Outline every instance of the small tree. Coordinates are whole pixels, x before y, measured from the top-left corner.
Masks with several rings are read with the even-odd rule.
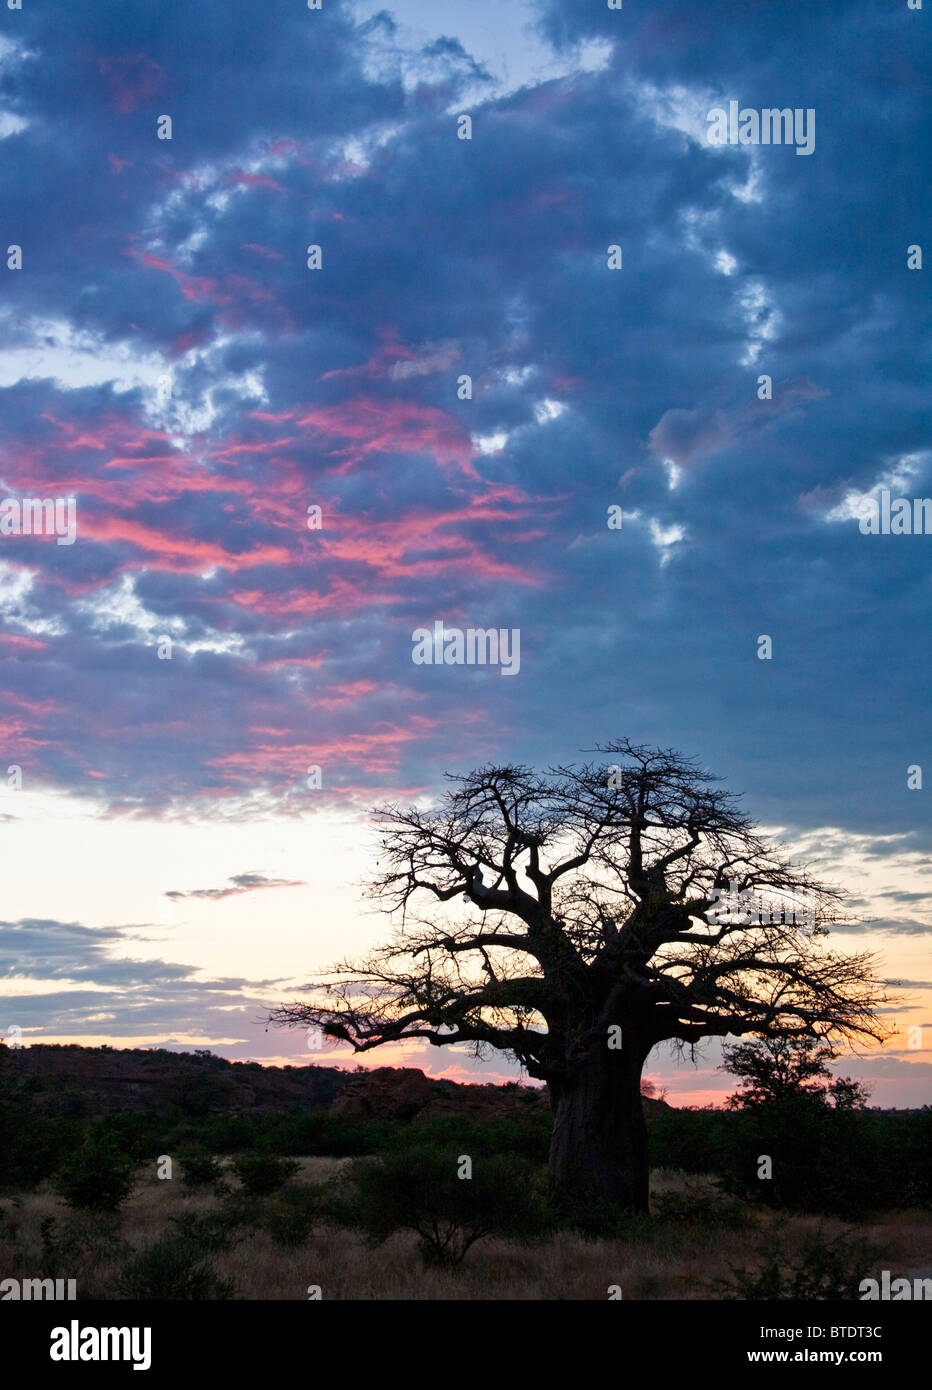
[[[380,1242],[397,1230],[411,1230],[418,1234],[420,1251],[425,1262],[456,1269],[475,1242],[491,1234],[525,1236],[541,1233],[546,1220],[543,1205],[535,1198],[533,1165],[515,1155],[478,1156],[471,1177],[461,1177],[458,1171],[460,1160],[453,1154],[425,1144],[396,1154],[357,1160],[351,1176],[356,1188],[354,1215],[373,1242]]]
[[[222,1183],[223,1171],[221,1164],[208,1149],[192,1147],[182,1150],[179,1156],[181,1161],[181,1179],[185,1186],[190,1188],[215,1187]]]
[[[878,1192],[876,1173],[883,1141],[873,1117],[864,1111],[867,1089],[854,1079],[834,1077],[827,1066],[838,1054],[822,1037],[786,1037],[776,1034],[724,1049],[725,1061],[722,1068],[739,1078],[740,1088],[728,1101],[729,1107],[739,1112],[735,1124],[727,1127],[731,1140],[724,1162],[725,1183],[733,1191],[777,1207],[834,1214],[853,1219],[866,1213]],[[763,1155],[769,1159],[768,1171],[762,1175],[759,1166]]]
[[[273,1155],[238,1155],[233,1161],[232,1167],[245,1192],[251,1196],[259,1198],[266,1197],[277,1191],[291,1178],[300,1171],[300,1165],[296,1162]]]
[[[804,1097],[822,1103],[831,1102],[840,1109],[864,1108],[869,1093],[865,1086],[849,1077],[833,1077],[827,1065],[838,1057],[838,1050],[822,1038],[773,1034],[723,1048],[724,1061],[720,1069],[738,1078],[740,1089],[728,1098],[729,1108],[742,1109]]]
[[[107,1140],[91,1134],[81,1146],[60,1168],[54,1182],[55,1188],[69,1206],[103,1212],[115,1212],[131,1193],[134,1183],[132,1158],[117,1152]]]

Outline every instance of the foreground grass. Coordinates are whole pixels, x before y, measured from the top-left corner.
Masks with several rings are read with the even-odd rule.
[[[457,1272],[424,1266],[414,1234],[400,1233],[373,1249],[356,1230],[320,1225],[296,1248],[278,1246],[265,1230],[244,1226],[238,1243],[213,1255],[213,1267],[220,1278],[232,1281],[235,1298],[284,1301],[308,1299],[308,1286],[319,1286],[324,1300],[605,1300],[610,1286],[621,1286],[624,1299],[693,1300],[721,1297],[719,1282],[729,1280],[732,1267],[756,1268],[763,1260],[755,1252],[776,1242],[792,1257],[818,1229],[830,1239],[845,1233],[865,1238],[880,1252],[877,1267],[908,1275],[929,1265],[932,1252],[932,1212],[891,1212],[856,1227],[839,1220],[745,1208],[739,1225],[729,1228],[689,1219],[655,1221],[624,1239],[590,1239],[565,1231],[530,1245],[491,1237],[477,1242]],[[172,1218],[185,1214],[203,1216],[217,1208],[217,1199],[208,1191],[191,1193],[178,1181],[153,1179],[139,1182],[115,1225],[98,1216],[75,1216],[45,1183],[34,1192],[0,1201],[0,1277],[74,1276],[80,1298],[114,1298],[119,1274],[129,1257],[172,1229]],[[661,1205],[670,1194],[679,1194],[688,1206],[714,1190],[709,1182],[662,1170],[652,1174],[652,1200]],[[347,1160],[305,1157],[297,1181],[321,1184],[338,1173]],[[58,1234],[43,1250],[43,1223],[51,1219]],[[70,1226],[75,1233],[70,1246],[61,1242],[61,1230]]]

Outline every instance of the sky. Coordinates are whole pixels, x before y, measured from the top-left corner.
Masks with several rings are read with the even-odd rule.
[[[898,2],[715,4],[415,0],[174,6],[76,3],[0,10],[0,499],[74,499],[74,536],[0,529],[0,823],[5,907],[0,925],[0,1037],[193,1049],[276,1063],[407,1065],[463,1080],[515,1078],[507,1061],[411,1043],[363,1056],[265,1026],[265,1015],[328,965],[384,939],[389,923],[363,895],[376,861],[372,805],[436,801],[444,776],[496,761],[551,767],[618,736],[675,748],[719,774],[757,822],[849,892],[854,921],[836,934],[840,946],[879,952],[884,978],[902,983],[893,1041],[839,1062],[885,1106],[932,1103],[929,635],[932,534],[865,534],[862,519],[879,499],[931,497],[929,301],[930,12]],[[435,624],[521,632],[517,667],[416,664],[411,635]],[[807,112],[813,147],[711,140],[710,110]],[[656,1052],[647,1072],[675,1104],[719,1102],[732,1087],[711,1044],[691,1063]]]

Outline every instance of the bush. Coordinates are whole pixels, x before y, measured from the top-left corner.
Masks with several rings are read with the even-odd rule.
[[[115,1151],[106,1141],[91,1135],[58,1171],[53,1185],[69,1206],[97,1211],[115,1212],[130,1194],[134,1183],[132,1159]]]
[[[712,1228],[733,1230],[747,1227],[749,1214],[744,1204],[724,1196],[717,1188],[687,1183],[683,1191],[673,1191],[657,1195],[653,1200],[655,1214],[660,1221],[677,1225],[694,1225]]]
[[[136,1254],[124,1267],[117,1281],[117,1290],[121,1297],[133,1300],[217,1300],[231,1298],[235,1289],[232,1282],[220,1279],[200,1243],[180,1233],[162,1237]]]
[[[303,1185],[287,1185],[270,1199],[266,1209],[266,1229],[276,1243],[288,1247],[300,1246],[308,1237],[321,1212],[322,1201],[320,1188]]]
[[[286,1181],[300,1171],[300,1164],[271,1155],[241,1155],[235,1159],[232,1166],[244,1189],[250,1196],[259,1198],[268,1196],[283,1186]]]
[[[195,1188],[211,1186],[215,1188],[222,1182],[223,1170],[217,1159],[208,1150],[192,1148],[180,1154],[182,1182],[188,1187]]]
[[[348,1157],[368,1155],[382,1150],[396,1127],[389,1122],[369,1119],[352,1119],[320,1109],[268,1118],[255,1135],[255,1147],[262,1151],[285,1155]]]
[[[0,1206],[0,1242],[7,1242],[15,1248],[19,1246],[20,1234],[20,1225],[13,1217],[10,1211]],[[20,1199],[14,1199],[14,1209],[21,1207]]]
[[[257,1228],[261,1217],[262,1201],[253,1197],[242,1188],[227,1189],[220,1194],[222,1198],[217,1215],[225,1230],[231,1232],[244,1228]]]
[[[43,1277],[75,1277],[77,1271],[85,1267],[103,1264],[130,1249],[120,1236],[120,1218],[118,1214],[84,1210],[75,1212],[63,1220],[57,1217],[46,1217],[40,1224],[41,1247],[39,1259]]]
[[[192,1249],[196,1249],[204,1255],[211,1256],[229,1249],[244,1238],[237,1230],[238,1223],[230,1221],[228,1213],[223,1207],[202,1213],[184,1212],[170,1219],[176,1236],[184,1240]]]
[[[354,1163],[351,1176],[356,1188],[355,1219],[373,1242],[380,1242],[397,1230],[408,1229],[418,1233],[420,1253],[426,1262],[455,1269],[476,1241],[492,1233],[527,1238],[543,1235],[549,1225],[548,1213],[539,1195],[536,1169],[525,1160],[508,1154],[476,1158],[472,1178],[458,1178],[459,1157],[452,1152],[426,1146]]]
[[[729,1127],[730,1145],[722,1166],[724,1186],[733,1194],[755,1199],[772,1207],[858,1219],[873,1207],[898,1204],[898,1194],[890,1186],[890,1173],[884,1161],[886,1149],[884,1129],[873,1114],[831,1107],[812,1097],[798,1096],[779,1102],[759,1105],[739,1113],[735,1127]],[[763,1154],[772,1158],[772,1178],[758,1178],[758,1162]]]
[[[0,1193],[12,1193],[33,1189],[44,1179],[51,1177],[73,1150],[79,1140],[81,1127],[75,1120],[47,1114],[34,1104],[29,1084],[20,1084],[14,1075],[10,1075],[10,1061],[7,1048],[0,1047],[0,1151],[4,1158],[0,1170]]]
[[[451,1115],[417,1121],[415,1139],[410,1125],[395,1124],[379,1149],[386,1152],[404,1152],[412,1148],[436,1148],[471,1155],[474,1160],[481,1155],[506,1154],[519,1155],[538,1165],[546,1164],[549,1151],[552,1123],[549,1114],[534,1114],[507,1118],[496,1117],[478,1120],[463,1116]]]
[[[718,1281],[722,1297],[734,1299],[779,1301],[792,1300],[859,1301],[860,1283],[876,1265],[881,1252],[864,1241],[843,1235],[829,1242],[821,1230],[805,1240],[795,1264],[779,1245],[759,1247],[758,1252],[766,1262],[756,1272],[731,1266],[732,1282]]]
[[[257,1125],[254,1118],[238,1114],[224,1114],[210,1118],[206,1131],[206,1144],[212,1152],[235,1153],[252,1148],[256,1142]]]
[[[926,1159],[932,1142],[932,1107],[915,1112],[883,1112],[832,1105],[804,1096],[733,1111],[673,1109],[647,1119],[652,1166],[677,1169],[692,1174],[717,1174],[726,1190],[737,1196],[779,1208],[858,1219],[871,1211],[932,1205],[932,1168]],[[767,1153],[773,1160],[773,1179],[758,1179],[758,1158]]]
[[[87,1128],[85,1133],[111,1152],[124,1155],[138,1165],[147,1162],[152,1154],[165,1151],[160,1147],[161,1129],[157,1116],[148,1113],[138,1114],[126,1112],[117,1112],[105,1116]]]

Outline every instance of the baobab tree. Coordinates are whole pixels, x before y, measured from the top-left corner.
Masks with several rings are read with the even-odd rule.
[[[344,962],[317,980],[312,998],[273,1010],[269,1021],[285,1026],[312,1025],[361,1052],[406,1040],[423,1039],[438,1047],[470,1044],[479,1057],[497,1048],[548,1086],[553,1118],[550,1171],[558,1182],[646,1212],[649,1169],[640,1080],[647,1057],[661,1043],[689,1049],[708,1037],[779,1034],[856,1042],[888,1035],[876,1011],[886,1001],[871,954],[838,952],[826,945],[827,922],[837,921],[842,895],[764,841],[727,791],[692,759],[622,739],[594,750],[614,761],[534,771],[523,766],[490,766],[450,779],[451,787],[433,809],[380,807],[380,859],[369,894],[396,917],[394,936],[359,963]]]

